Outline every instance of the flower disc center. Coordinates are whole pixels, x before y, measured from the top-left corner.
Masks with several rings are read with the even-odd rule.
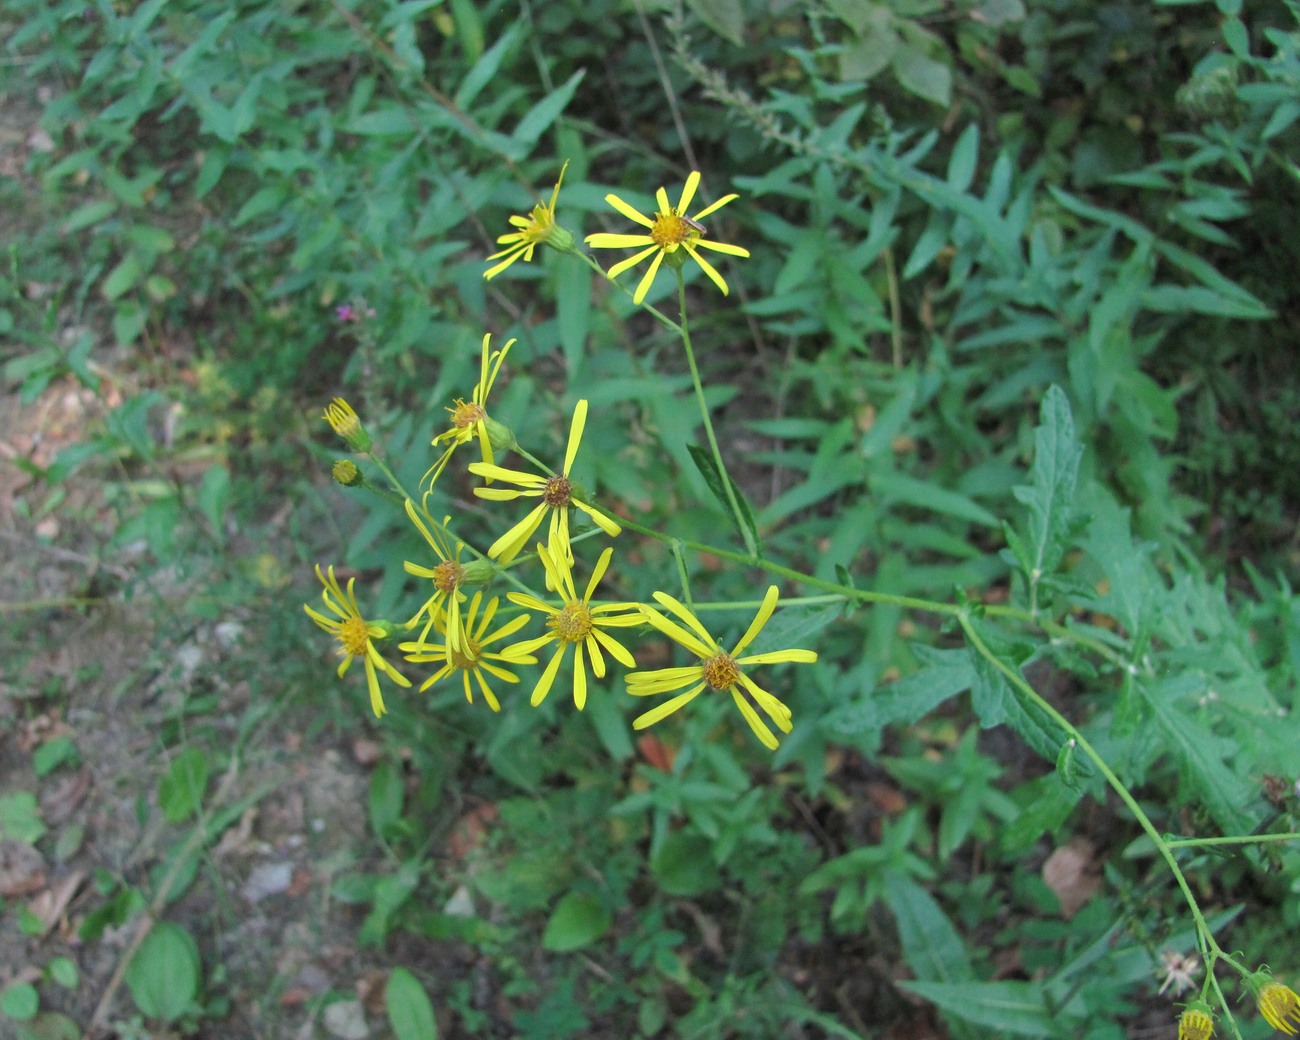
[[[348,618],[340,623],[337,630],[337,637],[345,653],[352,657],[366,656],[369,637],[368,625],[362,618],[354,616]]]
[[[544,503],[552,508],[567,508],[572,502],[572,485],[568,478],[563,476],[549,478],[547,482],[542,496]]]
[[[715,690],[728,690],[738,682],[741,674],[739,668],[732,657],[725,653],[720,653],[704,662],[703,667],[703,675],[707,683]]]
[[[438,590],[444,593],[453,593],[465,579],[465,567],[456,561],[443,561],[433,569],[433,583]]]
[[[589,635],[593,627],[592,615],[588,607],[583,602],[570,602],[563,609],[549,618],[547,624],[561,641],[575,643],[580,642]]]

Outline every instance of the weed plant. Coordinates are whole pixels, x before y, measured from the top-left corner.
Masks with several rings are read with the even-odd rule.
[[[46,491],[98,464],[114,492],[109,551],[142,544],[155,564],[217,574],[208,608],[233,612],[315,564],[317,595],[271,594],[262,695],[331,704],[330,726],[382,740],[364,811],[382,858],[331,878],[331,897],[362,907],[359,946],[397,948],[382,1004],[395,1035],[664,1036],[882,1035],[898,1019],[935,1016],[950,1035],[1122,1037],[1142,1023],[1189,1040],[1300,1029],[1298,915],[1295,546],[1295,413],[1289,212],[1300,96],[1297,7],[1259,3],[883,2],[475,5],[466,1],[290,4],[10,2],[9,68],[45,82],[44,148],[29,158],[49,220],[10,246],[0,317],[14,339],[5,374],[27,400],[68,378],[107,397],[92,328],[135,357],[143,389],[115,405],[99,434],[35,473]],[[151,877],[104,876],[81,936],[134,925],[120,971],[139,1017],[126,1020],[103,998],[87,1027],[197,1031],[231,1013],[208,949],[166,911],[193,880],[197,859],[256,799],[232,792],[262,714],[230,745],[169,727],[154,802],[163,822],[191,827]],[[0,1014],[32,1031],[53,986],[77,982],[54,960],[0,992]],[[488,965],[497,1002],[421,959],[436,944],[460,944]],[[459,861],[439,853],[463,800],[492,809],[487,843]],[[339,653],[340,686],[285,619],[300,597]],[[8,792],[0,806],[3,836],[35,845],[45,835],[36,801]],[[155,434],[176,389],[174,341],[185,330],[189,390],[172,435]],[[289,501],[288,550],[247,536]],[[310,461],[340,486],[324,493],[301,473]],[[55,285],[44,303],[21,290],[35,275]]]

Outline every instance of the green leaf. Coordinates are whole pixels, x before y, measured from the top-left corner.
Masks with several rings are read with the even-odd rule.
[[[501,36],[476,62],[463,79],[455,95],[455,104],[462,110],[468,109],[479,93],[484,89],[497,73],[507,53],[521,36],[529,30],[531,24],[525,20],[514,21]]]
[[[946,53],[942,41],[913,23],[906,22],[899,25],[904,37],[903,45],[894,55],[891,66],[901,86],[910,92],[924,99],[946,107],[951,101],[952,71],[949,64],[931,55],[935,53]]]
[[[968,191],[973,181],[978,162],[979,140],[978,124],[971,123],[954,144],[947,171],[947,181],[950,187],[957,191],[964,192]]]
[[[711,858],[709,842],[700,836],[678,831],[669,834],[651,860],[650,867],[661,889],[670,896],[696,896],[717,888],[721,880]]]
[[[972,665],[979,677],[972,687],[972,707],[984,728],[1007,724],[1032,748],[1047,761],[1055,762],[1069,738],[1067,734],[1043,707],[1010,682],[988,659],[971,647]],[[987,645],[995,642],[987,631],[980,631]]]
[[[224,465],[216,465],[209,468],[204,475],[199,491],[197,503],[201,512],[207,520],[218,545],[225,546],[225,517],[230,495],[231,484],[229,472]]]
[[[827,726],[841,733],[849,734],[876,730],[893,722],[912,723],[944,701],[970,687],[977,680],[977,672],[966,649],[936,649],[918,645],[914,652],[923,665],[919,670],[893,683],[878,687],[863,701],[832,712],[827,719]]]
[[[371,777],[369,797],[369,813],[372,830],[377,837],[384,838],[392,827],[400,821],[405,799],[405,783],[403,775],[389,760],[383,760],[375,768]]]
[[[601,937],[611,925],[612,917],[607,907],[592,894],[572,892],[565,895],[558,903],[547,924],[542,937],[542,948],[554,952],[569,952],[589,945]]]
[[[24,1021],[32,1019],[39,1009],[39,996],[35,987],[28,983],[18,983],[7,988],[0,992],[0,1013],[15,1020]]]
[[[0,836],[28,844],[34,844],[47,830],[41,818],[35,794],[25,791],[18,791],[0,796]]]
[[[1035,454],[1031,472],[1031,484],[1018,486],[1012,490],[1015,496],[1028,510],[1027,524],[1023,535],[1007,526],[1008,542],[1033,591],[1045,575],[1053,571],[1061,560],[1073,531],[1073,504],[1082,447],[1077,439],[1068,398],[1058,386],[1052,385],[1044,397],[1040,412],[1040,424],[1035,431]]]
[[[520,159],[530,153],[538,140],[564,111],[585,74],[585,69],[579,69],[570,76],[568,80],[545,97],[524,115],[511,136],[511,140],[517,146],[515,157]]]
[[[890,504],[902,503],[930,511],[943,514],[968,522],[996,528],[1000,523],[995,515],[966,496],[939,486],[929,481],[894,472],[885,472],[871,478],[871,488],[879,498]]]
[[[1035,1037],[1055,1037],[1061,1035],[1058,1023],[1049,1010],[1040,986],[1036,983],[1010,981],[985,983],[977,982],[946,983],[931,981],[899,981],[895,984],[933,1003],[942,1010],[962,1020],[986,1027],[999,1037],[1008,1034]]]
[[[974,978],[969,952],[960,935],[934,899],[926,890],[906,876],[896,875],[884,889],[884,899],[895,919],[906,962],[918,979],[950,983],[966,982]]]
[[[67,763],[75,765],[80,761],[78,749],[70,736],[62,735],[51,740],[40,746],[33,755],[33,765],[38,777],[42,777],[47,775],[59,766]]]
[[[740,0],[688,0],[688,5],[695,14],[704,24],[736,46],[744,46],[745,13]]]
[[[46,970],[50,978],[60,985],[67,989],[74,989],[78,986],[79,974],[76,964],[70,958],[62,956],[55,956],[49,963]]]
[[[567,367],[569,380],[575,381],[579,378],[584,360],[592,310],[591,303],[592,272],[584,264],[564,262],[555,266],[553,275],[555,286],[557,322],[561,346]]]
[[[137,1007],[144,1017],[170,1023],[177,1020],[190,1009],[198,993],[201,963],[197,945],[190,933],[178,924],[164,921],[155,925],[132,959],[125,973],[125,980]]]
[[[109,273],[102,284],[101,291],[105,299],[114,300],[128,292],[138,284],[144,273],[142,262],[135,251],[129,251]]]
[[[397,1040],[436,1040],[438,1033],[433,1006],[424,988],[409,970],[403,967],[396,967],[391,971],[385,990],[386,1009],[390,1025]]]
[[[722,508],[723,512],[737,525],[737,532],[743,539],[745,532],[739,526],[726,495],[722,476],[719,472],[715,460],[710,452],[696,445],[687,445],[692,459]],[[748,530],[754,545],[759,545],[758,529],[751,506],[736,483],[732,480],[730,484],[740,510],[740,520]]]
[[[70,234],[90,225],[99,223],[112,214],[117,208],[117,202],[110,200],[100,200],[87,203],[79,207],[65,219],[61,227],[62,233]]]
[[[166,820],[173,823],[182,821],[199,810],[209,780],[210,764],[208,756],[202,749],[190,748],[183,751],[173,759],[167,771],[159,781],[158,800]]]

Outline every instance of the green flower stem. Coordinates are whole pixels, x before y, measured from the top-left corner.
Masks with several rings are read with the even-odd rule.
[[[616,281],[611,280],[604,268],[587,254],[575,248],[569,252],[585,263],[595,272],[613,284],[629,298],[634,299],[634,292]],[[683,331],[678,324],[654,306],[643,302],[640,306],[668,328],[680,335]]]
[[[406,499],[414,499],[410,493],[387,464],[375,446],[372,446],[368,454],[370,458],[383,474],[390,484],[398,497],[397,504],[402,506]]]
[[[990,650],[976,630],[967,611],[960,611],[957,618],[971,646],[1025,696],[1059,725],[1094,764],[1156,847],[1182,892],[1196,925],[1199,946],[1210,971],[1214,960],[1223,959],[1236,966],[1236,962],[1226,955],[1217,944],[1172,850],[1172,844],[1165,839],[1125,785],[1076,727],[1040,695],[1019,673]]]
[[[692,346],[686,302],[684,279],[679,268],[674,268],[677,282],[681,320],[680,332],[708,442],[720,477],[727,501],[732,511],[737,526],[743,537],[750,561],[758,560],[758,547],[741,511],[731,479],[724,463],[712,424]]]
[[[1268,842],[1279,842],[1300,839],[1300,832],[1289,832],[1291,833],[1209,838],[1167,840],[1166,844],[1171,848],[1207,846],[1241,845],[1248,844],[1260,844]]]
[[[755,567],[774,575],[834,594],[838,597],[864,603],[880,603],[955,617],[962,613],[963,608],[953,604],[855,588],[817,578],[763,558],[753,559],[742,553],[690,540],[675,538],[619,515],[617,519],[621,526],[670,545],[676,544],[696,551],[710,554],[742,564]]]

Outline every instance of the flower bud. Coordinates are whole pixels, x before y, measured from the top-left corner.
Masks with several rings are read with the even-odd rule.
[[[339,459],[332,465],[332,476],[338,484],[347,487],[360,487],[365,484],[365,476],[353,461],[346,459]]]

